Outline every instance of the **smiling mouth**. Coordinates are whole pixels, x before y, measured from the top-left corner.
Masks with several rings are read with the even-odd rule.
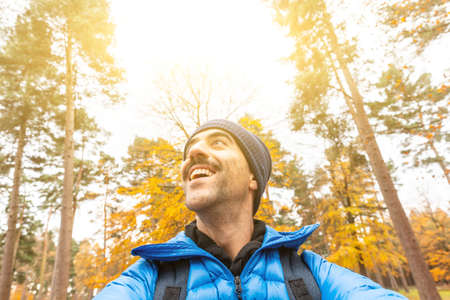
[[[196,168],[196,169],[192,171],[189,177],[190,182],[191,181],[199,178],[210,177],[215,174],[211,170],[204,168]]]

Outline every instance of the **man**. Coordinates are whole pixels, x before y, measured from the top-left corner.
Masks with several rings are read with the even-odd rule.
[[[212,120],[197,129],[186,143],[184,151],[184,161],[181,169],[186,199],[186,206],[196,214],[196,220],[175,237],[166,243],[141,246],[133,250],[131,254],[143,257],[109,285],[94,299],[98,300],[109,299],[253,299],[406,299],[401,295],[383,288],[365,277],[328,262],[312,251],[304,251],[300,258],[295,252],[318,225],[307,226],[293,233],[280,233],[253,218],[257,210],[271,171],[271,159],[268,149],[260,139],[240,126],[227,120]]]

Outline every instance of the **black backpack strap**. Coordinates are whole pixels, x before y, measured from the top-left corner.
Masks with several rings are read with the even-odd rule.
[[[189,264],[188,260],[176,260],[178,261],[160,262],[155,262],[158,266],[158,277],[155,290],[153,299],[158,300],[182,300],[186,299],[187,289],[187,284],[189,273]]]
[[[310,270],[303,260],[301,256],[297,254],[297,249],[281,247],[279,249],[280,259],[282,266],[284,275],[284,279],[290,299],[295,300],[321,300],[321,295],[320,290]]]

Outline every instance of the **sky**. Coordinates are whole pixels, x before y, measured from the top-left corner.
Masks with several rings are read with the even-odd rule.
[[[202,0],[186,1],[173,0],[161,1],[113,1],[113,15],[117,25],[117,56],[126,69],[128,78],[127,88],[128,96],[124,107],[127,114],[123,115],[124,109],[116,110],[121,122],[115,122],[114,133],[125,129],[146,128],[146,135],[161,131],[153,129],[158,126],[150,121],[144,114],[148,105],[158,99],[158,93],[154,85],[155,81],[175,68],[194,70],[202,70],[207,69],[212,78],[218,81],[230,80],[235,86],[234,96],[239,97],[239,89],[244,81],[246,88],[256,91],[250,113],[262,118],[275,115],[283,119],[291,98],[293,89],[287,83],[294,71],[292,66],[281,63],[281,59],[289,54],[293,42],[283,37],[281,28],[274,25],[271,20],[271,11],[259,1],[252,0],[246,1],[206,1]],[[136,110],[140,111],[139,120],[136,120]],[[108,119],[102,119],[102,123],[108,123]],[[128,142],[134,137],[130,136]]]

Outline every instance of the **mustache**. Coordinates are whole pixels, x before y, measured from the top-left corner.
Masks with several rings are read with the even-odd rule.
[[[209,166],[212,170],[216,171],[220,170],[220,166],[217,163],[210,160],[209,159],[202,156],[198,156],[198,157],[191,158],[189,163],[185,169],[184,173],[182,174],[183,176],[183,180],[186,180],[190,171],[191,168],[196,165],[205,165]]]

